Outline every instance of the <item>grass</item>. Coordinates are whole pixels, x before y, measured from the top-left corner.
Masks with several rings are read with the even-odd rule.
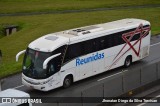
[[[2,26],[0,26],[0,40],[3,36],[4,38],[4,31]]]
[[[49,33],[60,31],[72,28],[74,28],[82,26],[95,24],[108,22],[111,21],[126,18],[136,18],[145,19],[151,22],[152,28],[152,34],[156,34],[160,32],[160,23],[159,19],[160,15],[160,8],[145,8],[143,9],[137,9],[131,10],[133,9],[117,10],[106,11],[92,12],[72,13],[66,14],[52,14],[44,15],[26,16],[6,17],[0,17],[0,24],[8,23],[9,24],[19,24],[22,28],[19,32],[15,33],[10,36],[1,38],[0,41],[0,49],[2,50],[3,56],[2,62],[0,64],[0,78],[19,72],[20,72],[22,63],[22,55],[19,62],[15,62],[15,55],[21,50],[26,49],[29,43],[39,37]]]
[[[0,13],[15,13],[37,12],[51,11],[64,10],[72,10],[83,9],[98,8],[115,7],[119,7],[143,5],[155,5],[160,4],[160,0],[125,0],[90,0],[0,0]]]
[[[1,38],[6,36],[6,31],[5,33],[6,30],[4,29],[10,26],[17,26],[17,31],[21,30],[23,26],[23,23],[18,23],[14,24],[2,23],[4,24],[0,24],[0,40]]]
[[[11,24],[12,25],[19,25],[21,30],[16,33],[12,34],[11,36],[5,37],[3,36],[3,32],[0,32],[0,49],[2,50],[3,56],[2,62],[0,64],[0,78],[19,72],[20,72],[21,68],[22,58],[21,56],[20,62],[16,63],[15,60],[15,56],[17,52],[26,48],[30,42],[41,36],[45,35],[45,34],[63,30],[82,26],[94,24],[107,22],[124,18],[140,18],[145,19],[150,21],[152,25],[152,34],[156,34],[160,32],[159,26],[160,24],[159,20],[158,20],[160,16],[160,8],[146,8],[142,9],[136,9],[116,10],[96,12],[68,13],[70,14],[57,14],[51,15],[53,14],[44,15],[26,16],[4,17],[0,17],[0,25]],[[0,0],[0,13],[12,13],[41,12],[70,10],[87,9],[100,8],[115,7],[119,7],[143,5],[160,5],[160,1],[158,0],[142,0],[144,1],[136,0],[132,1],[126,0],[116,1],[118,0],[99,0],[101,1],[93,0]],[[2,27],[0,26],[0,31],[2,31]]]

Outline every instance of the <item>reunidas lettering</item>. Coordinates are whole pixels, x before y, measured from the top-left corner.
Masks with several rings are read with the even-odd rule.
[[[104,57],[104,53],[99,54],[98,51],[96,54],[92,54],[92,56],[84,58],[80,59],[82,58],[77,58],[76,61],[76,66],[82,65],[87,63],[101,59],[105,58]]]

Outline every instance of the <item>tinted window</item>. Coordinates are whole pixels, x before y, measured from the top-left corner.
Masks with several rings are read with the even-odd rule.
[[[82,43],[81,45],[82,41],[81,43],[77,43],[75,44],[69,45],[67,50],[66,53],[65,57],[64,62],[69,61],[69,60],[82,55]]]
[[[123,39],[122,36],[125,33],[127,33],[135,30],[136,28],[132,29],[130,29],[122,32],[118,32],[113,34],[103,36],[98,38],[92,39],[78,43],[73,44],[69,45],[66,53],[64,62],[70,61],[71,60],[77,57],[87,54],[101,50],[105,49],[119,45],[126,43]],[[134,35],[132,39],[131,40],[131,41],[138,40],[140,38],[140,34],[135,34],[137,35]],[[128,35],[127,39],[131,38]],[[143,27],[149,27],[147,26],[149,25],[145,26]]]
[[[63,45],[65,46],[62,46],[58,48],[52,52],[52,55],[56,54],[61,53],[61,55],[56,57],[49,62],[49,66],[51,67],[48,67],[51,74],[52,72],[52,74],[55,73],[60,70],[64,57],[66,48],[67,48],[67,45]]]
[[[31,78],[40,79],[47,78],[48,76],[47,72],[43,69],[43,63],[47,58],[51,56],[51,53],[45,52],[41,52],[33,50],[28,48],[25,54],[23,63],[23,67],[22,71],[23,69],[23,74]]]
[[[113,40],[113,36],[111,35],[107,35],[106,38],[107,41],[106,42],[107,47],[105,48],[109,48],[112,47],[114,43]]]
[[[135,34],[131,40],[132,41],[138,40],[140,37],[140,33],[136,34]]]
[[[93,40],[94,44],[94,51],[93,49],[94,52],[97,51],[105,49],[106,45],[106,41],[105,36],[104,37],[100,37]]]
[[[83,48],[82,46],[82,55],[84,55],[90,53],[94,51],[94,41],[92,40],[86,40],[88,41],[84,41],[82,44]]]

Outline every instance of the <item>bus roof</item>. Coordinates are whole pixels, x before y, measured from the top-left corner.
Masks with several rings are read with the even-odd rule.
[[[84,35],[95,32],[109,31],[113,30],[124,29],[129,29],[131,27],[139,26],[141,24],[146,25],[144,24],[149,24],[149,22],[145,20],[139,19],[133,19],[129,18],[131,19],[124,19],[110,22],[106,23],[93,25],[89,26],[82,27],[68,30],[69,31],[64,31],[65,34],[62,34],[62,36],[68,37],[70,38],[76,36]],[[68,34],[67,36],[65,35]],[[68,36],[69,35],[71,36]]]
[[[41,37],[37,39],[29,44],[29,48],[33,49],[34,50],[45,52],[51,52],[57,48],[63,45],[68,43],[69,42],[69,38],[61,36],[57,36],[54,32],[53,34],[49,34]]]
[[[77,28],[72,29],[55,33],[49,34],[40,38],[36,40],[31,43],[30,42],[29,48],[31,48],[35,50],[47,52],[50,52],[63,45],[66,44],[70,43],[70,44],[78,42],[89,39],[98,37],[100,34],[104,33],[106,34],[118,32],[124,30],[130,29],[136,27],[137,27],[141,24],[145,25],[149,25],[150,23],[148,21],[140,19],[134,19],[128,18],[130,19],[124,19],[111,22],[100,24],[99,24],[88,26]]]

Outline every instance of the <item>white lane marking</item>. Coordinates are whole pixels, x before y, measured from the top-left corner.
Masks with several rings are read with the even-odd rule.
[[[99,79],[96,81],[102,81],[103,80],[111,77],[122,73],[125,72],[129,71],[127,70],[122,70],[122,71],[112,75]]]
[[[21,85],[19,86],[13,88],[16,89],[23,87],[25,85]]]
[[[142,103],[138,105],[136,106],[142,106],[146,104],[147,103]]]
[[[142,103],[136,106],[142,106],[148,103]],[[153,100],[160,97],[160,95],[159,95],[155,97],[154,96]]]
[[[157,43],[150,45],[151,47],[154,46],[159,45],[160,43],[159,41],[158,43]]]
[[[159,95],[154,98],[159,98],[160,96],[160,95]]]

